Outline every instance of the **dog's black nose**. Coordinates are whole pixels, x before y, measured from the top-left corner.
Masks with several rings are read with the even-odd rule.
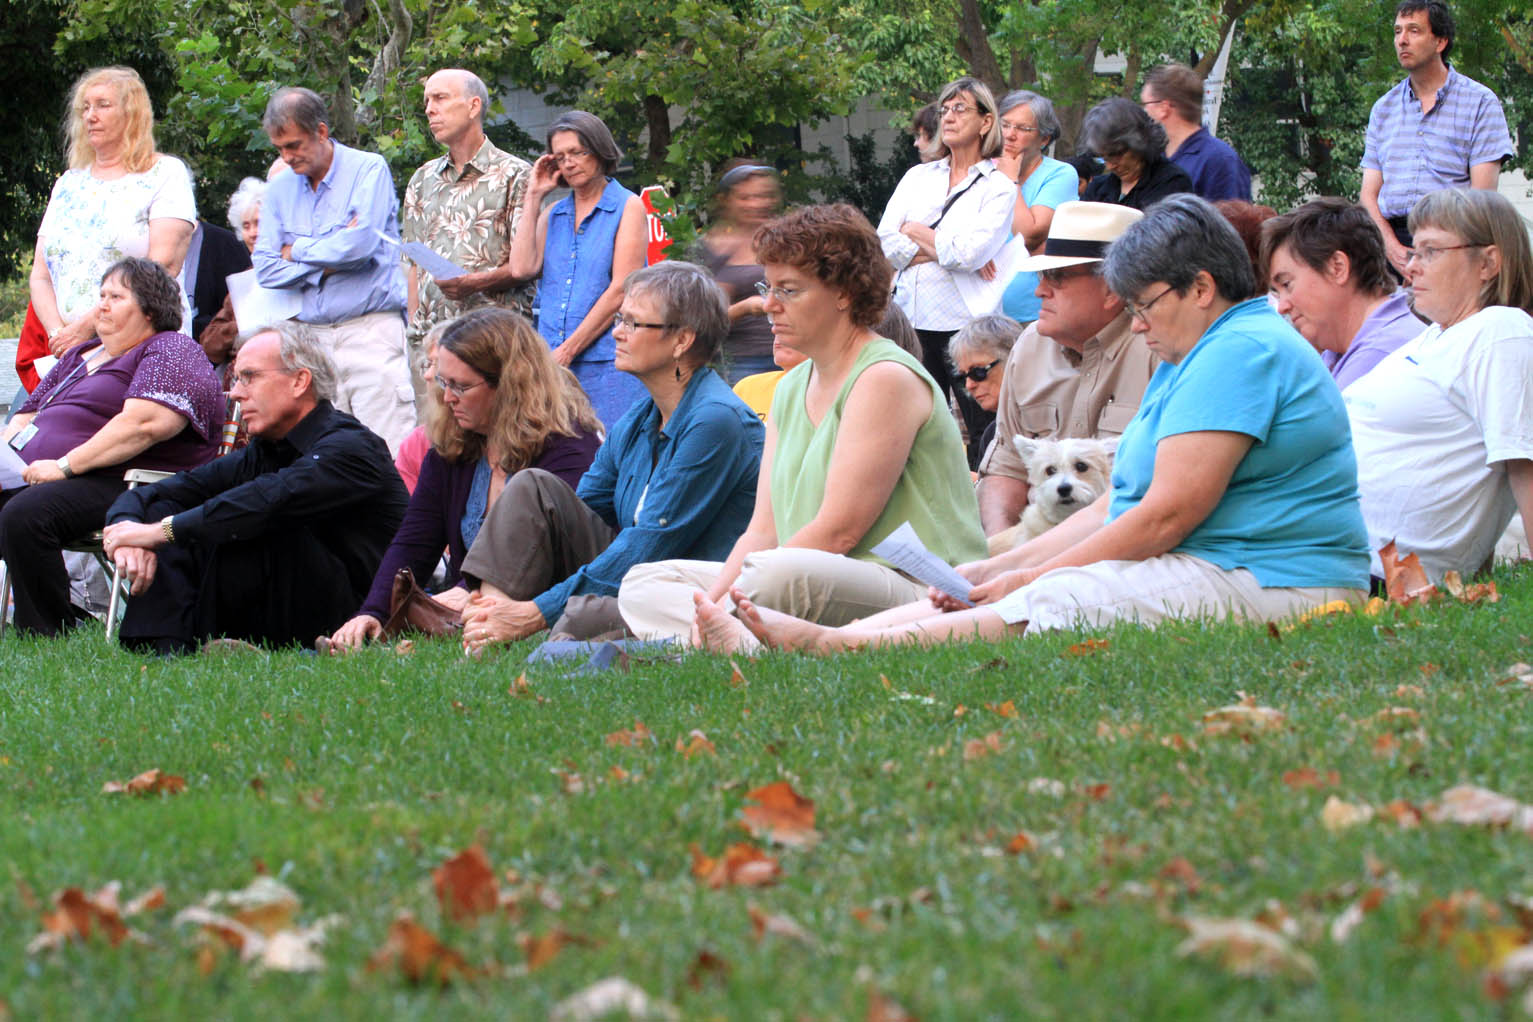
[[[1060,498],[1066,498],[1070,496],[1073,490],[1073,485],[1067,482],[1060,484],[1057,488],[1057,493]]]

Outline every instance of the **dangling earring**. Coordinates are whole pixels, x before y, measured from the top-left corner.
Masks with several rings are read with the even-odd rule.
[[[678,383],[682,381],[682,375],[680,367],[679,360],[675,361],[675,378]]]

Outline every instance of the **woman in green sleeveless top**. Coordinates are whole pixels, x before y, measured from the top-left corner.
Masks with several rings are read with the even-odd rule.
[[[766,271],[765,304],[776,338],[809,358],[784,376],[773,399],[752,520],[725,562],[670,561],[634,566],[625,577],[618,598],[627,625],[643,638],[685,638],[692,634],[696,598],[722,602],[733,585],[759,604],[829,625],[843,624],[924,596],[927,589],[870,552],[893,530],[907,521],[930,550],[954,565],[984,557],[985,543],[957,425],[921,362],[873,331],[888,303],[892,274],[871,224],[850,205],[804,208],[763,226],[755,236],[756,256]]]

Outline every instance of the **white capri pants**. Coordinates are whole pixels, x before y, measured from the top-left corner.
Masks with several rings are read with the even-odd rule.
[[[1082,567],[1056,569],[988,606],[1011,626],[1026,622],[1026,633],[1083,626],[1100,628],[1125,619],[1152,626],[1166,619],[1195,618],[1277,621],[1339,599],[1358,605],[1366,598],[1365,590],[1340,587],[1262,587],[1248,569],[1225,570],[1189,554],[1171,553],[1139,561],[1106,561]]]
[[[391,458],[397,455],[399,447],[416,426],[415,398],[406,352],[404,323],[399,312],[375,312],[333,324],[310,324],[317,338],[330,352],[337,368],[336,408],[353,416],[387,442]]]

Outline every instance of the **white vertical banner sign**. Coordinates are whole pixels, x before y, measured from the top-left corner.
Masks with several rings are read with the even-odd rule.
[[[1231,27],[1224,39],[1214,65],[1204,82],[1203,123],[1210,133],[1217,135],[1217,129],[1227,74],[1227,70],[1237,23],[1232,23]]]

